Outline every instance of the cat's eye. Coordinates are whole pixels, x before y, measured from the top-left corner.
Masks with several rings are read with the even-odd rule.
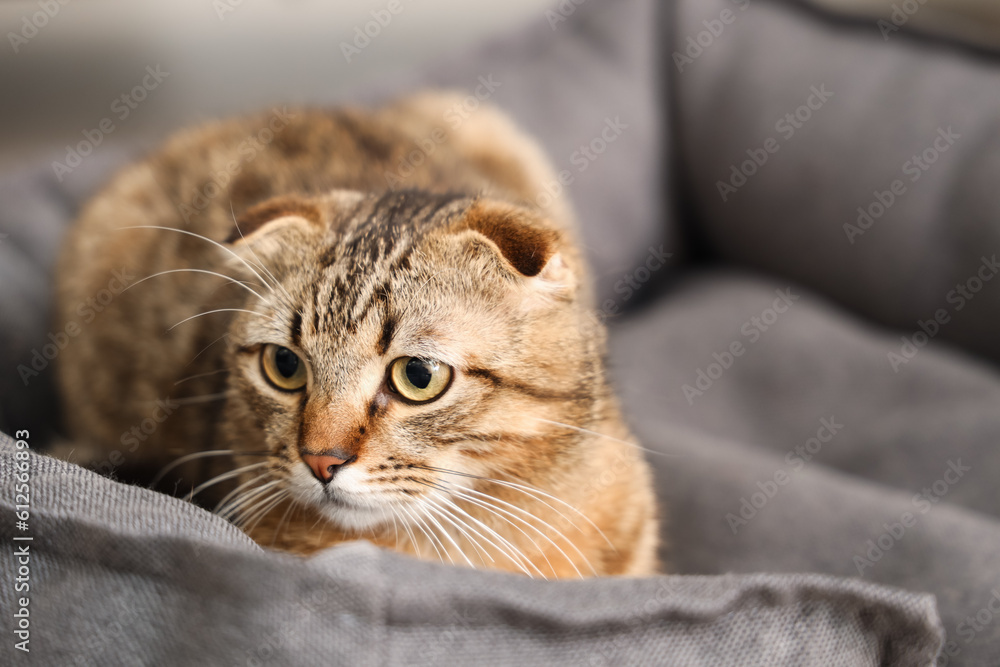
[[[308,374],[305,362],[291,350],[285,347],[273,344],[266,344],[262,350],[261,365],[265,376],[275,387],[287,391],[296,391],[301,389],[306,385]]]
[[[424,403],[438,398],[448,387],[452,378],[452,368],[439,362],[412,357],[403,357],[394,361],[391,366],[389,376],[392,387],[398,394],[409,401],[416,403]]]

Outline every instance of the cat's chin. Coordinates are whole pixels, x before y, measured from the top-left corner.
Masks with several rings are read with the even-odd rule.
[[[330,498],[325,498],[319,502],[313,501],[312,506],[326,519],[342,530],[355,532],[371,530],[382,526],[391,521],[391,513],[387,510],[356,505],[348,501]]]
[[[350,532],[369,531],[392,523],[392,510],[375,499],[370,491],[363,490],[359,492],[340,483],[327,487],[322,487],[309,475],[300,470],[295,472],[288,481],[290,489],[298,501],[308,506],[339,529]]]

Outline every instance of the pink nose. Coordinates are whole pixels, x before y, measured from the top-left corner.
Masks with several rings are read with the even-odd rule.
[[[333,477],[337,471],[339,467],[350,461],[352,461],[357,457],[350,457],[350,459],[345,459],[330,455],[301,454],[301,458],[310,468],[316,478],[324,484],[328,483]]]

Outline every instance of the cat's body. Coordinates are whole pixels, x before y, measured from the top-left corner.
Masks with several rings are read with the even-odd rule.
[[[347,539],[362,538],[421,557],[547,576],[653,573],[656,567],[657,524],[649,471],[622,420],[603,368],[604,332],[591,313],[590,288],[568,210],[541,190],[554,177],[537,148],[496,112],[482,109],[464,119],[452,113],[456,98],[426,95],[379,110],[277,112],[220,123],[180,134],[155,155],[123,172],[87,207],[66,243],[58,270],[58,310],[62,326],[75,322],[80,330],[57,361],[70,431],[91,466],[158,469],[185,455],[229,449],[242,454],[196,457],[181,468],[187,487],[250,465],[231,477],[243,485],[225,508],[261,543],[304,555]]]

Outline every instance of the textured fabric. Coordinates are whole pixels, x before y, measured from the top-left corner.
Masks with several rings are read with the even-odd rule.
[[[38,165],[0,180],[0,329],[0,431],[29,428],[37,438],[50,438],[56,433],[59,422],[52,361],[58,357],[59,344],[67,344],[50,325],[54,266],[63,234],[76,215],[78,208],[110,175],[113,169],[121,167],[130,156],[125,153],[98,153],[63,183],[59,183],[48,165]]]
[[[5,582],[17,578],[14,550],[28,544],[29,591],[15,594],[12,585],[0,588],[0,607],[11,612],[21,608],[15,597],[29,595],[31,657],[40,664],[88,664],[613,665],[931,665],[941,639],[933,597],[816,575],[775,576],[766,574],[552,582],[431,564],[378,550],[366,543],[351,543],[307,561],[261,550],[228,523],[192,505],[150,491],[117,483],[69,464],[33,454],[26,458],[32,504],[26,532],[5,520],[0,528],[5,552],[0,567]],[[12,516],[17,453],[9,438],[0,439],[0,508]],[[5,662],[12,661],[17,651],[7,639],[0,649]],[[33,536],[33,541],[13,542],[13,536]]]
[[[992,621],[1000,605],[1000,503],[995,484],[1000,468],[996,445],[1000,437],[1000,375],[948,350],[924,349],[896,374],[885,358],[898,339],[854,319],[814,294],[792,286],[793,304],[775,318],[768,314],[789,284],[714,273],[689,280],[640,317],[613,329],[611,358],[624,404],[640,441],[659,453],[649,455],[667,513],[665,560],[677,573],[814,571],[862,579],[935,594],[948,635],[949,665],[1000,665],[1000,624]]]
[[[999,361],[1000,350],[1000,281],[991,280],[1000,272],[1000,192],[995,186],[1000,164],[1000,69],[997,58],[971,55],[911,36],[904,29],[885,40],[874,20],[842,21],[778,0],[691,0],[678,3],[673,46],[667,62],[672,76],[679,155],[688,207],[696,216],[699,237],[723,260],[782,275],[825,294],[877,322],[912,332],[942,309],[948,319],[935,336]],[[705,21],[723,26],[718,37],[701,40],[709,46],[689,45],[706,29]],[[728,10],[732,22],[723,25],[719,17]],[[688,50],[697,57],[684,62]]]

